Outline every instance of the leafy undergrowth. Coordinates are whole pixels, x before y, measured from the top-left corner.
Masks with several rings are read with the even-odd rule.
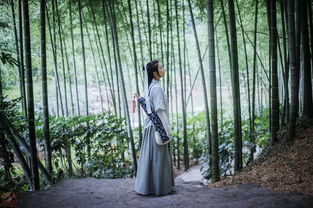
[[[268,148],[262,153],[251,167],[247,167],[241,172],[233,176],[224,177],[221,181],[214,183],[208,185],[211,187],[219,187],[250,182],[255,182],[268,189],[280,192],[298,192],[307,194],[313,196],[313,124],[312,120],[299,120],[297,123],[297,131],[295,140],[292,143],[288,144],[284,141],[287,135],[287,130],[284,130],[279,133],[279,141],[277,145]]]

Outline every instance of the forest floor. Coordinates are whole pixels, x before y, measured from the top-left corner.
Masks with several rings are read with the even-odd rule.
[[[155,196],[151,195],[147,196],[140,195],[135,192],[135,178],[121,179],[105,179],[85,178],[81,179],[69,178],[63,178],[60,182],[54,185],[50,189],[34,192],[23,192],[18,194],[17,199],[18,207],[29,208],[125,208],[131,208],[142,207],[157,208],[161,207],[198,208],[210,207],[219,208],[231,207],[246,208],[250,207],[275,208],[287,208],[292,207],[311,208],[313,204],[313,197],[298,193],[275,193],[262,187],[255,183],[239,184],[220,188],[216,188],[201,186],[199,182],[185,182],[181,179],[175,179],[176,192],[172,194],[161,196]]]
[[[289,144],[285,142],[287,135],[287,130],[279,131],[279,140],[277,145],[266,149],[258,158],[252,166],[246,168],[241,172],[234,176],[222,178],[223,179],[219,182],[208,185],[211,187],[224,187],[228,185],[232,185],[253,182],[257,183],[263,187],[270,190],[275,191],[288,193],[291,192],[298,192],[313,196],[313,122],[310,120],[299,120],[297,124],[297,131],[295,140]]]
[[[313,207],[313,123],[306,121],[300,121],[297,130],[297,135],[295,141],[290,144],[285,144],[286,131],[280,132],[279,142],[276,146],[269,148],[258,157],[253,166],[245,168],[242,172],[234,176],[222,178],[222,181],[204,186],[201,180],[200,167],[201,166],[191,160],[191,168],[185,172],[182,164],[180,170],[174,168],[175,184],[175,193],[162,196],[155,196],[151,195],[147,196],[140,195],[135,192],[135,178],[120,179],[70,178],[64,178],[56,184],[45,190],[33,192],[24,192],[18,193],[17,200],[18,207],[27,208],[56,208],[60,207],[65,208],[120,208],[147,207],[151,208],[166,207],[179,207],[186,208],[197,207],[201,208],[206,207],[222,208],[227,207],[250,208],[257,207],[268,208],[294,207],[309,208]]]

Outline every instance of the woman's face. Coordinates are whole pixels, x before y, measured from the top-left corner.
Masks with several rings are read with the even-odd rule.
[[[157,72],[152,72],[154,73],[154,77],[158,80],[162,77],[166,76],[165,75],[165,70],[162,65],[163,64],[158,63],[158,73],[160,74],[157,74]]]

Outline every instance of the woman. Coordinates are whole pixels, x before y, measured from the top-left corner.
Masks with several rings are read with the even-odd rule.
[[[144,122],[144,134],[141,147],[135,185],[136,194],[147,195],[153,194],[159,196],[169,194],[174,192],[174,184],[172,180],[172,172],[169,148],[170,143],[163,145],[157,145],[155,138],[155,128],[148,116]],[[146,66],[146,78],[148,82],[148,97],[151,109],[156,112],[158,116],[159,116],[168,135],[171,136],[170,127],[168,119],[169,114],[168,109],[168,102],[160,82],[160,79],[165,76],[165,72],[163,66],[156,60],[149,62]],[[139,97],[136,93],[135,97]]]

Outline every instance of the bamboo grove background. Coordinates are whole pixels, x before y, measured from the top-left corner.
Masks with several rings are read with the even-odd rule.
[[[132,109],[133,93],[143,94],[143,65],[154,59],[160,60],[166,70],[166,77],[161,81],[170,103],[170,117],[175,138],[171,146],[174,162],[179,167],[182,159],[186,171],[191,161],[202,152],[205,156],[204,160],[208,165],[207,174],[215,182],[226,172],[224,165],[227,161],[228,172],[239,171],[246,165],[253,163],[257,151],[278,141],[278,130],[288,128],[288,142],[294,138],[296,129],[296,118],[300,116],[312,117],[312,60],[313,42],[312,3],[307,0],[270,1],[230,0],[201,1],[181,0],[123,0],[119,1],[101,0],[43,0],[39,1],[15,0],[1,0],[0,8],[1,90],[3,110],[11,107],[3,101],[22,97],[17,103],[20,119],[24,119],[26,127],[22,130],[13,125],[15,116],[9,116],[6,109],[1,115],[1,130],[2,146],[7,146],[5,137],[22,166],[29,183],[33,189],[39,189],[39,168],[48,182],[52,181],[53,158],[61,155],[52,155],[55,136],[68,124],[72,134],[62,135],[62,145],[56,150],[65,149],[68,164],[66,168],[70,175],[73,171],[71,151],[79,134],[85,142],[75,150],[81,164],[92,160],[94,144],[102,130],[102,137],[112,137],[103,133],[109,122],[118,123],[125,132],[113,132],[115,138],[125,138],[117,143],[127,145],[119,153],[122,159],[128,158],[132,161],[123,165],[131,167],[133,176],[137,168],[137,160],[143,133],[143,112]],[[37,162],[36,135],[44,143],[45,165]],[[5,149],[2,154],[4,162],[7,154]],[[82,174],[86,167],[82,165],[80,170]],[[229,154],[222,156],[224,148]],[[108,122],[97,124],[99,120]],[[25,150],[21,150],[19,145],[23,146]],[[93,130],[93,125],[99,127]]]

